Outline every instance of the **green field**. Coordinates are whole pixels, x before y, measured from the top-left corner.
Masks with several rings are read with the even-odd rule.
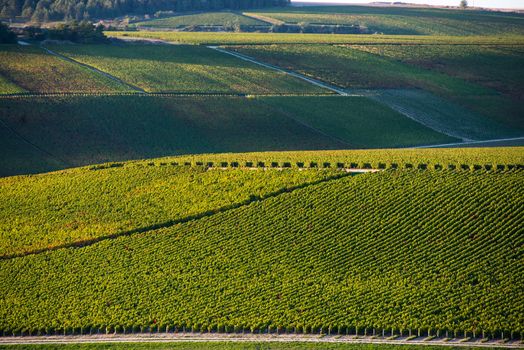
[[[220,93],[246,93],[250,94],[263,93],[318,93],[327,92],[322,89],[297,79],[230,56],[205,47],[190,46],[148,45],[87,45],[77,46],[55,45],[50,48],[77,61],[94,67],[148,92]]]
[[[170,166],[157,167],[145,166],[122,169],[117,167],[102,171],[69,171],[35,177],[9,178],[0,181],[0,219],[0,256],[16,254],[50,248],[138,230],[149,230],[153,227],[199,215],[212,213],[221,208],[226,208],[269,195],[283,189],[323,180],[337,175],[336,171],[272,171],[267,173],[258,171],[207,171],[202,168],[175,167],[166,162]]]
[[[260,60],[305,74],[350,89],[422,89],[433,93],[478,114],[479,124],[490,121],[494,124],[493,131],[499,129],[498,137],[520,136],[524,128],[524,109],[520,100],[504,95],[491,86],[504,81],[501,77],[492,80],[493,84],[486,80],[485,85],[466,80],[461,77],[401,62],[391,58],[365,52],[361,49],[353,49],[353,46],[347,47],[308,44],[310,45],[280,45],[236,46],[232,49]],[[499,64],[491,68],[491,72],[501,71],[503,76],[510,74],[513,65]],[[516,52],[517,58],[512,57],[513,62],[521,61],[524,57]],[[470,68],[470,71],[483,70],[481,66],[477,68]],[[519,81],[515,83],[518,89],[523,84]],[[471,55],[468,60],[472,61],[477,56]]]
[[[219,26],[232,27],[242,25],[254,26],[267,25],[267,24],[261,21],[238,14],[230,12],[211,12],[207,13],[203,13],[188,15],[182,15],[133,23],[135,26],[153,28],[178,28],[192,26]]]
[[[458,168],[465,163],[469,166],[490,164],[493,168],[500,164],[524,164],[524,159],[519,148],[488,150],[402,150],[301,152],[291,153],[258,153],[186,156],[128,163],[112,163],[107,166],[96,166],[36,176],[11,177],[0,180],[0,256],[17,254],[82,242],[104,237],[138,231],[145,231],[195,216],[207,215],[220,208],[226,208],[269,195],[288,188],[324,180],[341,174],[335,170],[341,164],[346,167],[366,167],[365,162],[378,169],[381,163],[389,169],[394,161],[402,169],[408,164],[418,168],[421,163],[432,169],[437,163],[446,168],[451,164]],[[298,162],[309,168],[313,161],[320,168],[324,168],[326,161],[332,169],[305,171],[205,171],[202,166],[231,166],[234,162],[243,167],[249,162],[255,167],[260,167],[260,162],[269,168],[274,162],[283,167],[285,163],[296,170]],[[197,168],[181,167],[187,162]]]
[[[82,248],[61,249],[39,254],[0,261],[0,328],[8,333],[63,330],[67,332],[94,329],[127,331],[170,327],[225,331],[283,329],[318,333],[321,328],[326,332],[385,328],[406,334],[408,329],[445,330],[480,334],[482,330],[500,336],[500,331],[522,332],[523,304],[514,302],[523,298],[522,265],[519,253],[523,238],[520,231],[523,216],[521,202],[524,191],[522,171],[438,171],[398,170],[366,175],[346,176],[253,202],[241,207],[161,229],[102,241]]]
[[[517,98],[523,98],[524,82],[524,45],[423,45],[402,46],[396,45],[356,45],[352,48],[372,53],[381,56],[386,57],[420,67],[439,72],[490,88],[494,89],[504,94]]]
[[[288,23],[328,24],[357,25],[372,33],[412,35],[489,35],[524,34],[524,15],[515,13],[507,13],[483,11],[467,11],[425,8],[406,8],[351,6],[310,6],[306,7],[291,7],[269,11],[265,9],[253,13]]]
[[[85,96],[87,97],[23,98],[4,99],[0,105],[0,121],[10,127],[0,129],[5,138],[0,139],[1,148],[10,150],[0,160],[0,174],[4,176],[53,170],[96,163],[186,154],[283,150],[308,150],[393,147],[452,142],[456,140],[430,130],[375,102],[356,97],[327,97],[323,96],[250,98],[219,96],[164,97],[152,96]],[[37,163],[33,159],[43,156]],[[25,154],[35,155],[25,159]]]
[[[225,45],[246,44],[348,44],[372,44],[387,43],[410,44],[482,44],[486,45],[501,44],[524,44],[524,39],[523,35],[475,36],[434,36],[412,35],[377,35],[343,34],[338,35],[328,34],[305,34],[271,33],[231,33],[209,32],[184,32],[162,31],[139,31],[135,32],[115,31],[109,31],[104,33],[110,37],[150,38],[185,44]]]
[[[378,103],[373,103],[365,97],[346,97],[336,96],[319,98],[291,97],[287,98],[273,97],[258,99],[298,121],[314,128],[325,134],[344,142],[349,148],[405,147],[423,144],[432,144],[458,142],[457,138],[447,137],[437,132],[432,131],[425,127],[398,113],[392,113],[391,109]]]
[[[48,93],[53,92],[93,92],[128,91],[128,88],[108,78],[73,63],[65,61],[47,53],[41,48],[30,46],[0,45],[0,75],[4,77],[0,78],[0,94],[15,93],[24,91]],[[5,84],[6,79],[11,84]],[[13,87],[14,83],[19,87]]]

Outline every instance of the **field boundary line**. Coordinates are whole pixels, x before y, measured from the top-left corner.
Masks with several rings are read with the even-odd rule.
[[[201,343],[208,342],[228,342],[251,343],[255,342],[270,343],[327,343],[350,344],[369,344],[410,345],[435,346],[495,348],[507,348],[522,349],[524,345],[519,341],[509,341],[504,343],[499,340],[491,340],[482,342],[480,338],[467,341],[457,338],[437,338],[430,340],[424,340],[424,336],[409,340],[405,336],[394,339],[366,336],[344,335],[293,334],[249,334],[213,333],[193,333],[181,332],[179,333],[143,333],[76,335],[54,336],[28,336],[0,337],[0,345],[43,344],[70,344],[93,343],[122,343],[145,342],[160,342],[164,343],[177,342]]]
[[[24,252],[5,255],[0,256],[0,260],[6,260],[53,251],[66,248],[79,248],[92,245],[99,242],[126,236],[153,231],[160,229],[167,228],[180,224],[195,221],[249,205],[255,202],[259,202],[301,189],[344,178],[352,175],[352,172],[341,172],[322,179],[280,189],[266,194],[262,196],[253,196],[240,202],[234,203],[217,208],[211,208],[206,211],[198,213],[177,219],[142,227],[137,228],[112,234],[74,242],[51,247]]]
[[[41,44],[41,48],[49,54],[57,57],[68,62],[70,62],[85,68],[93,72],[103,76],[112,80],[131,89],[143,94],[147,94],[146,91],[136,86],[126,82],[108,73],[89,65],[78,61],[67,56],[61,54],[49,49]]]
[[[283,73],[296,78],[300,79],[309,83],[336,93],[342,96],[353,96],[343,89],[316,79],[308,77],[302,74],[276,66],[266,63],[259,61],[249,56],[235,52],[224,49],[217,46],[206,46],[206,47],[217,51],[226,54],[233,56],[242,60],[256,64],[263,67]],[[360,96],[359,94],[354,96]]]

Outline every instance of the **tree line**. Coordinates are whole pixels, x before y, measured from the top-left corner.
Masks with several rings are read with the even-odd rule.
[[[289,0],[0,0],[0,16],[6,18],[13,18],[19,16],[39,22],[44,22],[54,20],[74,20],[93,19],[117,17],[128,14],[152,14],[158,11],[174,11],[178,12],[189,11],[203,11],[229,9],[235,10],[240,9],[276,6],[284,6],[289,4]]]

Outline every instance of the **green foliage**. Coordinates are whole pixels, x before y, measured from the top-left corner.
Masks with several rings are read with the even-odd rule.
[[[120,79],[150,92],[189,92],[222,93],[226,92],[251,93],[295,93],[322,92],[322,89],[297,79],[236,58],[205,47],[188,46],[150,45],[129,45],[123,46],[93,45],[73,46],[55,45],[49,47],[60,53],[81,62],[113,75]]]
[[[432,144],[459,142],[460,140],[440,134],[378,103],[374,103],[364,97],[345,97],[337,96],[327,97],[320,98],[302,97],[271,97],[259,98],[263,102],[276,108],[292,118],[308,125],[325,134],[345,142],[348,148],[370,148],[403,147]]]
[[[235,50],[269,63],[295,70],[322,80],[335,83],[340,86],[353,89],[416,88],[429,91],[480,114],[480,119],[485,118],[497,123],[515,128],[522,132],[524,128],[523,111],[522,103],[507,96],[503,96],[487,82],[482,86],[472,77],[465,81],[460,74],[455,75],[444,72],[401,62],[389,57],[385,57],[362,51],[360,45],[356,49],[352,46],[302,45],[248,45],[234,48]],[[512,66],[500,64],[491,68],[486,74],[494,75],[494,71],[502,71],[502,77],[511,74]],[[500,53],[501,58],[505,61],[519,62],[523,60],[523,56],[517,47],[512,53],[513,57]],[[512,79],[517,90],[522,90],[522,83]],[[497,78],[498,85],[503,85],[504,78]],[[471,68],[465,71],[477,71],[483,68]],[[435,59],[435,65],[440,60]],[[413,50],[425,50],[423,48]],[[516,76],[522,75],[516,72]]]
[[[149,158],[171,155],[224,152],[243,152],[288,150],[341,149],[347,145],[311,129],[290,118],[284,113],[256,99],[222,96],[163,97],[153,96],[87,96],[76,97],[35,98],[31,97],[3,99],[0,104],[0,120],[30,143],[19,141],[20,150],[4,144],[11,138],[0,138],[1,149],[6,150],[0,158],[0,172],[2,176],[35,172],[112,161]],[[43,168],[38,164],[21,156],[24,152],[35,153],[35,146],[60,160],[58,164],[54,162]],[[311,97],[312,100],[322,104],[323,99]],[[7,129],[2,135],[10,135]]]
[[[0,328],[8,333],[32,330],[74,328],[113,329],[117,326],[174,327],[266,330],[269,325],[318,333],[321,327],[353,331],[357,327],[403,330],[411,329],[489,332],[499,336],[501,331],[522,332],[521,314],[524,286],[519,272],[522,268],[519,254],[523,241],[520,222],[523,215],[521,201],[524,194],[523,171],[430,171],[404,170],[346,177],[310,186],[200,219],[156,231],[103,241],[83,248],[61,250],[0,261]]]
[[[336,24],[357,25],[373,33],[413,35],[486,35],[515,34],[524,34],[524,15],[517,13],[506,13],[487,11],[463,11],[444,9],[397,7],[337,6],[313,6],[309,7],[289,7],[284,9],[264,10],[255,14],[270,18],[287,23]]]
[[[265,23],[255,19],[229,12],[210,12],[206,13],[202,13],[190,15],[182,15],[147,21],[134,23],[135,25],[140,27],[163,28],[178,28],[192,26],[217,26],[232,27],[236,25],[243,25],[256,26],[265,25]]]
[[[22,89],[33,92],[95,92],[124,91],[128,88],[112,80],[73,63],[65,61],[49,54],[40,48],[34,46],[2,45],[0,48],[0,74],[9,81],[17,85]],[[0,94],[13,93],[13,88],[4,88],[5,85],[1,84]]]
[[[104,35],[102,26],[95,27],[91,22],[86,21],[78,22],[74,21],[69,23],[59,24],[47,30],[46,37],[53,40],[65,40],[80,43],[108,43],[108,38]]]
[[[320,180],[335,175],[331,172],[272,171],[267,173],[255,171],[207,171],[202,167],[194,168],[176,167],[167,163],[159,167],[145,165],[124,169],[113,163],[104,171],[89,170],[64,172],[33,177],[9,178],[1,180],[0,195],[0,255],[9,255],[53,247],[136,230],[146,230],[159,225],[217,211],[221,208],[230,207],[254,198],[262,198],[269,194],[282,189]]]
[[[288,4],[289,0],[240,0],[219,2],[215,1],[187,0],[172,0],[168,1],[162,0],[144,1],[146,0],[122,0],[118,1],[112,0],[86,0],[76,1],[72,3],[56,0],[37,0],[31,1],[5,0],[0,3],[0,14],[2,17],[13,18],[17,16],[31,17],[32,21],[43,22],[55,20],[63,20],[116,17],[131,14],[152,14],[158,11],[200,11],[226,9],[231,9],[235,10],[258,7],[279,6],[284,6]]]
[[[408,167],[432,169],[453,167],[459,169],[462,164],[467,164],[468,168],[497,169],[497,165],[514,165],[523,164],[522,148],[500,148],[496,149],[443,149],[351,151],[280,152],[185,156],[124,163],[113,163],[35,176],[10,177],[0,180],[0,228],[1,256],[68,244],[135,230],[141,231],[196,215],[213,212],[218,209],[248,200],[255,200],[278,190],[320,180],[341,173],[328,171],[281,172],[277,171],[264,172],[235,170],[229,171],[204,171],[203,166],[224,167],[270,167],[274,162],[278,167],[329,168],[334,170],[339,167],[352,168],[404,168]],[[185,164],[192,165],[196,169],[186,168]]]

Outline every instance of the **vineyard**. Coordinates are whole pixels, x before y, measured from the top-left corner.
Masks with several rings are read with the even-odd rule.
[[[385,329],[388,334],[451,334],[455,336],[519,337],[522,331],[523,295],[521,250],[522,201],[524,184],[521,170],[501,171],[450,171],[390,170],[379,173],[338,178],[304,187],[199,219],[148,232],[106,240],[81,248],[62,249],[0,261],[0,327],[6,334],[147,331],[185,330],[230,332],[371,333]]]
[[[284,9],[264,10],[253,13],[271,18],[287,23],[305,23],[323,25],[329,24],[334,25],[357,25],[369,32],[383,34],[422,35],[491,35],[524,34],[523,15],[514,13],[495,13],[487,11],[465,11],[424,8],[408,8],[352,6],[312,6],[307,8],[301,7],[289,7]]]
[[[320,93],[324,90],[297,79],[232,57],[205,47],[194,46],[142,45],[132,45],[118,46],[98,45],[66,46],[48,46],[54,50],[77,61],[94,67],[148,92],[194,92],[217,93]]]
[[[324,34],[262,33],[233,33],[199,32],[147,31],[128,32],[120,31],[109,31],[104,33],[110,37],[146,38],[163,40],[182,44],[203,45],[220,45],[289,44],[378,44],[383,43],[414,44],[476,44],[480,45],[509,44],[524,44],[524,37],[520,35],[484,36],[440,36],[418,35],[364,35],[342,34],[338,35]]]
[[[225,96],[170,96],[125,96],[28,97],[4,99],[0,105],[0,131],[6,138],[0,138],[2,148],[12,150],[0,158],[0,176],[47,171],[90,164],[186,154],[291,150],[317,150],[374,147],[391,147],[421,145],[428,143],[448,143],[456,140],[430,130],[375,102],[358,97],[334,97],[320,96],[298,97],[262,97],[252,98]]]
[[[141,22],[132,23],[137,27],[158,28],[181,28],[191,26],[220,26],[231,27],[243,25],[248,26],[261,26],[268,25],[261,21],[234,13],[230,12],[208,12],[206,13],[202,13],[190,15],[181,15],[170,17],[157,19]]]
[[[0,61],[3,63],[0,66],[0,94],[13,93],[19,92],[25,90],[32,92],[93,92],[126,91],[127,88],[101,75],[95,74],[87,69],[48,54],[41,48],[30,46],[0,45]],[[7,85],[4,81],[10,82]]]
[[[156,226],[161,226],[203,215],[278,193],[284,189],[289,189],[341,176],[340,168],[404,169],[409,168],[427,169],[498,170],[521,168],[524,160],[518,147],[493,150],[401,150],[265,153],[203,155],[123,163],[112,163],[35,176],[10,177],[0,180],[0,222],[0,256],[15,255],[89,241],[102,237],[150,230]],[[282,171],[243,171],[247,166],[256,169],[273,168],[286,169]],[[205,171],[206,168],[227,168],[231,171]],[[313,171],[295,171],[299,168],[317,170]]]
[[[343,87],[354,89],[421,89],[432,93],[467,109],[476,114],[480,125],[491,121],[493,127],[488,129],[498,130],[499,137],[509,136],[512,132],[520,134],[524,128],[522,113],[522,104],[517,100],[501,94],[492,88],[437,71],[397,61],[388,57],[384,57],[351,47],[316,45],[279,45],[255,46],[251,45],[232,47],[236,51],[269,63],[297,71],[324,81],[331,82]],[[501,77],[511,74],[512,65],[500,65],[492,67],[491,71],[502,71]],[[522,61],[523,57],[516,48],[512,59]],[[489,86],[495,85],[486,79],[485,84]],[[501,55],[503,61],[505,56]]]

